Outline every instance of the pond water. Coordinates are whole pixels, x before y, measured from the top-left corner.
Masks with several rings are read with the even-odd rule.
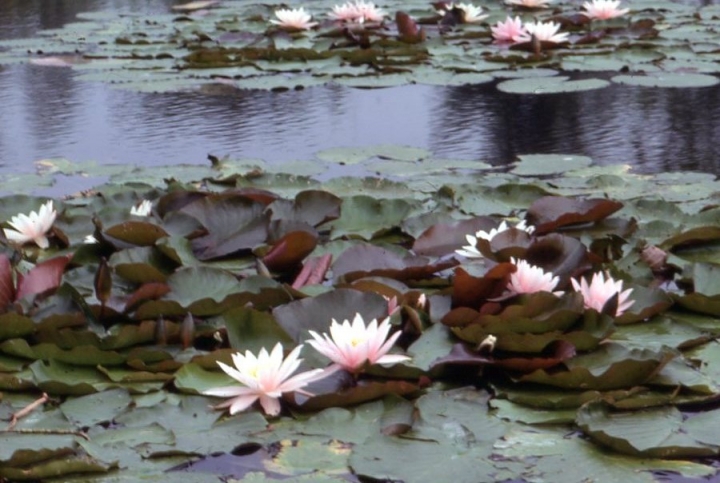
[[[237,158],[261,158],[273,164],[312,158],[314,153],[325,148],[390,143],[431,149],[437,157],[481,160],[495,164],[509,163],[520,153],[572,153],[590,156],[599,164],[629,163],[639,172],[662,172],[670,170],[698,170],[720,174],[716,145],[720,132],[720,86],[694,89],[666,89],[619,86],[580,93],[532,96],[501,93],[491,84],[457,87],[410,86],[371,90],[332,86],[285,92],[242,91],[233,95],[179,94],[143,94],[111,88],[108,84],[77,81],[70,69],[19,64],[0,69],[0,172],[32,172],[36,160],[61,156],[76,161],[154,165],[182,163],[207,163],[207,154]],[[0,0],[0,38],[26,37],[74,20],[78,12],[96,10],[162,12],[181,2],[169,0],[120,1],[81,0]]]

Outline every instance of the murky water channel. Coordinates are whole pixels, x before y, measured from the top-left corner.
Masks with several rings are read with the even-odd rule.
[[[0,172],[28,172],[34,170],[33,161],[60,156],[76,161],[157,165],[180,163],[206,163],[207,153],[243,158],[261,158],[273,163],[312,158],[313,153],[325,148],[374,144],[403,144],[431,149],[439,157],[483,160],[495,164],[507,163],[523,153],[572,153],[590,156],[599,164],[626,163],[645,173],[672,170],[700,170],[720,174],[717,140],[720,135],[720,86],[698,89],[660,89],[617,86],[583,93],[535,96],[503,94],[490,85],[455,87],[410,86],[386,89],[364,90],[333,86],[281,93],[249,91],[233,95],[165,94],[142,94],[115,89],[104,84],[77,81],[71,69],[12,64],[0,69]],[[55,28],[73,20],[79,11],[116,9],[149,12],[167,11],[177,0],[118,1],[102,0],[0,0],[0,38],[28,37],[45,28]]]

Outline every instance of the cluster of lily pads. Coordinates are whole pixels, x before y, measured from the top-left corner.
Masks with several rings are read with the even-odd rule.
[[[128,478],[156,476],[175,465],[217,482],[201,465],[218,454],[253,455],[263,463],[250,469],[210,469],[243,481],[274,481],[278,476],[331,481],[360,477],[423,482],[441,467],[453,477],[469,473],[491,482],[517,478],[577,481],[578,472],[558,473],[569,452],[582,471],[629,471],[633,481],[652,481],[652,470],[705,476],[715,470],[693,459],[720,454],[720,440],[707,426],[715,416],[720,355],[716,341],[718,309],[716,180],[695,173],[636,177],[616,167],[595,168],[576,157],[527,158],[507,174],[481,169],[443,178],[444,185],[409,192],[407,184],[378,179],[357,180],[334,193],[308,178],[218,169],[217,174],[193,181],[168,180],[153,187],[136,183],[103,186],[96,192],[53,201],[18,195],[0,200],[6,240],[0,262],[0,390],[0,414],[12,423],[1,433],[0,476],[15,480],[96,472],[73,481],[102,481],[119,471]],[[556,442],[558,453],[546,454],[547,441]],[[317,349],[298,356],[305,342]],[[171,470],[162,478],[188,478]],[[211,408],[230,408],[230,416]]]
[[[339,5],[326,0],[296,10],[285,5],[253,5],[241,1],[227,0],[223,2],[193,2],[182,8],[155,15],[119,15],[94,12],[80,15],[79,21],[55,30],[41,32],[37,38],[0,41],[0,64],[27,62],[46,66],[71,67],[79,72],[81,79],[108,82],[117,87],[157,92],[199,89],[208,92],[248,89],[291,90],[332,83],[350,86],[379,87],[408,84],[461,85],[498,81],[499,90],[533,94],[598,89],[616,83],[647,86],[700,87],[718,83],[713,46],[718,42],[716,6],[694,7],[678,3],[637,0],[621,5],[617,1],[589,0],[581,8],[570,2],[520,2],[440,3],[387,1],[377,4],[357,0]]]

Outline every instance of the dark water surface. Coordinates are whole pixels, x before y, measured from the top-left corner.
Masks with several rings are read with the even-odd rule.
[[[475,159],[498,164],[510,162],[520,153],[570,153],[590,156],[599,164],[630,163],[638,171],[699,170],[720,174],[718,140],[720,136],[720,87],[693,89],[666,89],[619,86],[576,94],[525,96],[500,93],[493,85],[454,87],[409,86],[389,89],[364,90],[333,86],[281,93],[247,91],[234,95],[165,94],[152,95],[114,89],[106,84],[75,81],[72,70],[21,64],[0,68],[0,172],[32,172],[34,160],[60,156],[76,161],[154,165],[181,163],[206,163],[207,153],[243,158],[261,158],[272,163],[311,158],[314,152],[331,147],[400,144],[426,148],[443,158]],[[0,38],[26,37],[71,22],[79,12],[97,10],[162,12],[183,1],[161,0],[0,0]]]

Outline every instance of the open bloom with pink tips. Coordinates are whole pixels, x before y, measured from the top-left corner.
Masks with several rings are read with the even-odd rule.
[[[377,7],[374,3],[370,2],[366,2],[362,0],[355,0],[355,7],[362,19],[366,22],[381,22],[386,14],[383,10]]]
[[[352,2],[349,1],[341,5],[335,5],[332,10],[328,15],[335,20],[347,22],[356,22],[360,23],[369,22],[381,22],[385,16],[385,12],[374,4],[370,2],[365,2],[362,0],[356,0]]]
[[[338,366],[352,373],[359,373],[366,364],[393,364],[409,360],[408,356],[387,354],[400,335],[399,331],[388,338],[390,327],[389,318],[385,318],[378,326],[377,319],[372,319],[366,327],[362,316],[357,312],[351,325],[347,319],[341,325],[333,318],[330,328],[330,337],[326,332],[321,335],[313,331],[309,331],[313,339],[306,341],[319,352],[326,356]]]
[[[275,11],[275,14],[278,20],[272,19],[270,22],[283,28],[297,30],[307,30],[319,24],[316,22],[312,22],[312,16],[303,9],[305,8],[301,7],[296,9],[280,9]]]
[[[518,43],[531,41],[533,35],[537,40],[541,41],[557,43],[566,42],[569,34],[565,32],[559,33],[560,24],[553,22],[530,22],[525,24],[525,32],[512,39]]]
[[[283,360],[283,348],[281,344],[277,343],[270,354],[264,347],[257,357],[248,350],[244,355],[237,353],[232,355],[235,368],[218,361],[222,370],[234,379],[240,382],[244,386],[230,386],[211,389],[202,392],[206,395],[232,398],[214,407],[217,408],[228,408],[231,415],[249,408],[258,399],[264,411],[269,415],[278,415],[281,409],[279,399],[283,393],[295,391],[310,395],[301,389],[308,384],[327,375],[323,369],[310,370],[290,377],[297,369],[302,361],[298,357],[303,346],[299,345]]]
[[[349,22],[356,22],[360,17],[359,13],[355,5],[351,2],[346,2],[345,4],[339,5],[335,5],[332,9],[332,11],[327,15],[331,18],[338,21]]]
[[[491,27],[492,35],[496,42],[513,42],[515,37],[519,37],[526,32],[525,28],[519,16],[517,16],[513,19],[512,17],[508,16],[504,22],[498,21],[496,25]]]
[[[49,241],[46,235],[52,226],[56,218],[57,214],[53,206],[53,202],[49,201],[43,204],[37,212],[31,211],[29,215],[21,214],[12,217],[8,223],[13,229],[4,229],[5,237],[11,242],[21,245],[32,241],[39,247],[45,250],[49,245]]]
[[[605,20],[621,16],[629,12],[629,9],[620,9],[620,0],[594,0],[591,2],[585,2],[583,5],[584,12],[580,12],[591,19],[601,20]]]
[[[583,295],[585,307],[601,311],[609,299],[617,293],[618,297],[617,308],[615,316],[620,316],[630,307],[634,304],[634,300],[628,299],[633,289],[623,290],[623,284],[622,280],[615,281],[611,276],[599,272],[594,274],[590,284],[583,278],[578,282],[574,279],[570,279],[575,290]]]
[[[469,258],[482,258],[482,254],[477,248],[478,239],[483,239],[489,242],[498,234],[512,228],[525,231],[526,233],[531,234],[535,231],[535,226],[528,226],[525,220],[522,220],[513,227],[508,225],[506,221],[503,221],[497,228],[493,228],[488,232],[481,230],[475,233],[475,235],[466,235],[466,239],[469,245],[463,246],[462,249],[455,250],[456,253]]]
[[[544,291],[553,293],[555,295],[562,295],[562,291],[553,292],[559,281],[559,277],[553,276],[552,272],[546,272],[541,268],[530,264],[524,260],[517,260],[511,257],[511,263],[516,266],[516,271],[511,274],[507,289],[509,294],[529,294]]]

